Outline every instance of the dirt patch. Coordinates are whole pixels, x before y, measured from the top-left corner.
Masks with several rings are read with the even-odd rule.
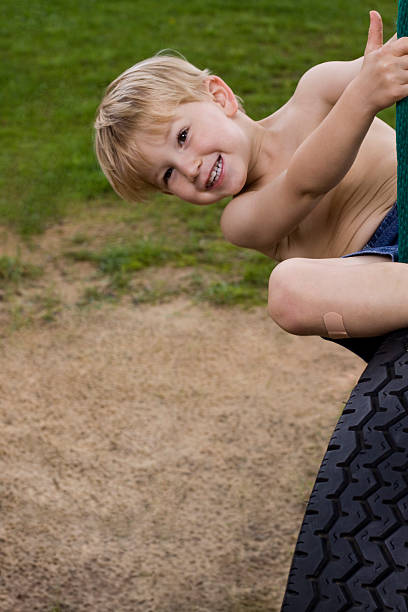
[[[259,612],[279,610],[299,525],[323,452],[340,411],[363,368],[361,360],[337,346],[317,338],[299,338],[284,333],[269,320],[264,310],[217,309],[180,300],[156,306],[105,306],[98,310],[64,310],[57,321],[48,326],[24,328],[3,340],[0,347],[1,491],[0,609],[9,612],[83,612]]]

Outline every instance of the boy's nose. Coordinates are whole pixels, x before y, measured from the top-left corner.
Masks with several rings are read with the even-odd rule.
[[[186,169],[186,173],[189,179],[193,182],[194,182],[198,175],[202,164],[202,160],[200,159],[193,159],[188,165]]]

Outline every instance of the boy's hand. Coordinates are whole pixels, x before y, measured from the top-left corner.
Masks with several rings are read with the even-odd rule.
[[[395,34],[387,43],[383,44],[383,26],[380,14],[376,11],[370,11],[370,24],[362,69],[357,78],[362,88],[363,102],[375,114],[379,111],[390,106],[408,95],[408,37],[397,38]]]

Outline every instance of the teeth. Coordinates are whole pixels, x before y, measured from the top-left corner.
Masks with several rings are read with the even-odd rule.
[[[219,177],[221,173],[222,166],[222,162],[221,155],[218,159],[211,172],[211,174],[206,186],[208,188],[212,187],[212,186]]]

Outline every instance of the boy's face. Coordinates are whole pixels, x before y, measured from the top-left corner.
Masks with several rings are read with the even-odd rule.
[[[236,104],[234,99],[234,109],[223,96],[206,101],[194,102],[180,105],[164,136],[150,135],[143,133],[138,139],[138,145],[151,166],[151,174],[149,178],[161,191],[173,194],[186,201],[201,205],[207,205],[218,201],[225,197],[239,193],[246,183],[250,152],[249,140],[247,135],[236,120]]]

